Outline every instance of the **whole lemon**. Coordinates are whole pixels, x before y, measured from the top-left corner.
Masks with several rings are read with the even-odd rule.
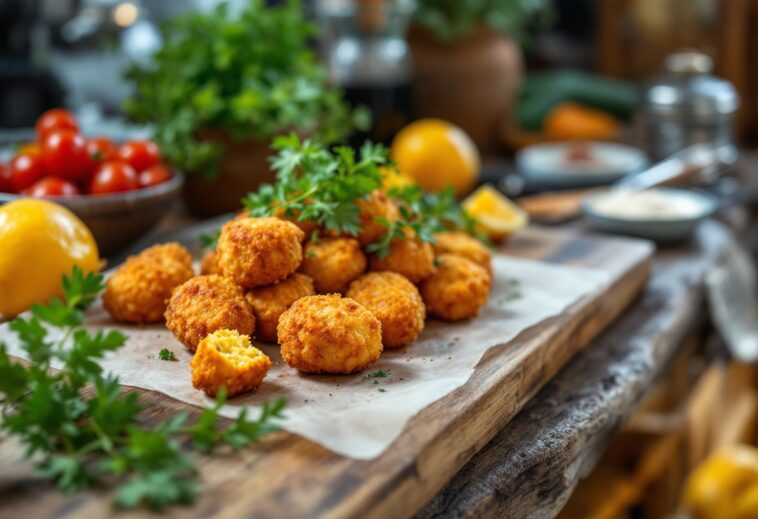
[[[0,316],[10,318],[30,308],[33,303],[45,303],[53,296],[62,296],[62,276],[69,273],[75,264],[85,272],[97,271],[99,264],[99,256],[96,243],[90,231],[80,219],[66,208],[48,201],[32,199],[20,199],[0,206]]]
[[[462,129],[447,121],[436,119],[421,119],[410,124],[402,129],[394,139],[391,148],[391,156],[396,162],[398,169],[416,181],[424,190],[437,192],[451,185],[457,196],[463,195],[475,185],[480,167],[480,156],[477,148],[471,139]]]

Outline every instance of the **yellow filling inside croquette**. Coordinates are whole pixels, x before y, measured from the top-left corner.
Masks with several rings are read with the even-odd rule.
[[[225,329],[216,331],[208,337],[210,345],[223,354],[226,359],[241,367],[265,355],[263,352],[252,346],[250,339],[247,335],[242,335],[235,331]]]

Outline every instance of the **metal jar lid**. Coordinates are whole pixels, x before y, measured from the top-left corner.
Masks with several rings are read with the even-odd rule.
[[[710,57],[701,53],[687,51],[673,54],[667,57],[665,66],[666,72],[664,76],[649,86],[644,97],[645,112],[653,116],[681,116],[704,122],[714,122],[732,114],[738,109],[740,102],[739,97],[733,85],[728,81],[711,74],[713,67],[713,63]]]

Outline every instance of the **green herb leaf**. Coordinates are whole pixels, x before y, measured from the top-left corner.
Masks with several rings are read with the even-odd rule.
[[[161,360],[166,361],[176,361],[178,360],[174,352],[166,348],[162,348],[159,352],[157,357]]]

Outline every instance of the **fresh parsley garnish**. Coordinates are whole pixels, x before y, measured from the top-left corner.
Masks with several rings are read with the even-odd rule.
[[[175,361],[178,359],[177,358],[173,351],[172,351],[167,348],[162,348],[159,352],[158,354],[158,358],[163,361]]]
[[[217,246],[218,241],[221,232],[219,228],[212,234],[200,234],[199,238],[201,245],[204,249],[210,249],[215,250]]]
[[[203,411],[195,422],[189,420],[189,413],[181,412],[154,426],[145,425],[142,415],[144,409],[136,392],[124,393],[116,376],[104,373],[98,360],[123,346],[127,336],[114,331],[89,332],[82,325],[85,311],[94,301],[103,287],[101,275],[84,273],[76,267],[63,280],[64,299],[53,299],[46,305],[34,305],[30,317],[18,317],[9,324],[31,362],[27,364],[15,361],[8,355],[6,345],[0,342],[0,392],[5,394],[5,404],[0,415],[0,430],[18,438],[25,447],[25,457],[33,459],[44,476],[51,479],[67,494],[98,484],[116,484],[114,503],[120,507],[132,507],[144,504],[152,508],[161,509],[171,504],[192,502],[199,489],[196,466],[186,447],[210,451],[220,443],[239,449],[276,429],[275,420],[283,418],[284,398],[265,405],[257,420],[249,420],[245,411],[229,425],[221,424],[218,412],[225,400],[225,391],[220,392],[215,407]],[[54,341],[48,331],[51,327],[60,330],[60,337]],[[55,360],[59,369],[50,370]]]
[[[367,379],[382,378],[387,378],[390,374],[389,370],[380,369],[376,371],[365,375],[366,380]]]

